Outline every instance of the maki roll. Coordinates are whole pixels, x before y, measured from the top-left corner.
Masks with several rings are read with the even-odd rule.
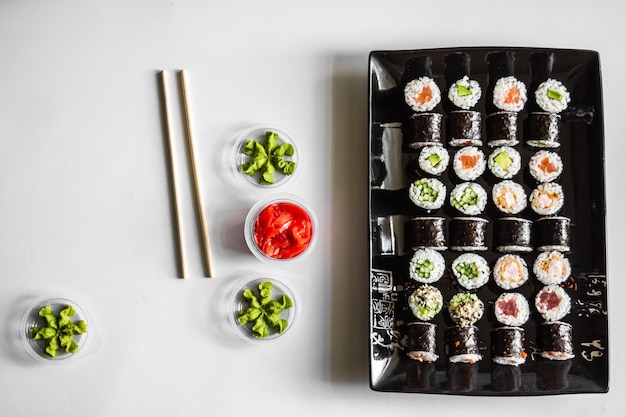
[[[478,298],[476,294],[470,293],[456,293],[450,300],[448,310],[451,318],[454,323],[461,327],[466,327],[474,325],[483,316],[484,310],[484,303]]]
[[[404,92],[405,103],[415,112],[427,112],[433,110],[438,105],[441,100],[441,93],[439,88],[433,79],[429,77],[424,76],[411,81],[406,84]]]
[[[443,117],[442,114],[436,113],[416,113],[411,116],[412,130],[407,134],[410,139],[407,145],[409,149],[419,149],[425,146],[429,146],[442,145],[443,143],[441,132],[442,121]]]
[[[558,321],[550,323],[544,323],[538,326],[537,337],[541,356],[547,359],[560,361],[570,359],[574,357],[572,337],[572,326],[567,323]]]
[[[519,143],[518,136],[518,114],[515,112],[496,112],[489,115],[486,120],[486,128],[488,143],[489,147],[502,146],[513,146]]]
[[[418,163],[421,170],[432,175],[440,175],[447,169],[449,162],[449,155],[447,150],[440,146],[428,146],[421,149],[418,159]]]
[[[451,363],[468,363],[472,364],[478,362],[482,359],[479,346],[479,329],[475,326],[455,326],[446,330],[445,335],[445,351]]]
[[[426,248],[415,251],[409,264],[409,272],[411,278],[419,282],[426,283],[430,283],[438,281],[443,275],[445,268],[445,261],[442,255],[438,252],[432,249]]]
[[[455,153],[453,160],[453,167],[454,171],[459,178],[464,181],[471,181],[476,179],[482,175],[486,166],[484,155],[482,151],[476,147],[470,146],[466,146]]]
[[[532,221],[526,219],[511,217],[497,219],[494,225],[494,246],[497,251],[505,253],[518,252],[530,252],[533,250],[531,240]]]
[[[540,215],[553,215],[557,213],[562,209],[564,202],[564,194],[561,185],[557,183],[541,183],[531,193],[529,198],[531,207],[534,212]]]
[[[431,248],[440,251],[447,250],[447,245],[445,227],[445,218],[441,217],[415,217],[405,224],[405,230],[406,246],[415,250],[422,248]]]
[[[448,97],[453,104],[461,109],[467,110],[470,109],[476,105],[481,97],[482,93],[481,87],[477,81],[469,79],[469,76],[465,76],[451,85],[448,91]]]
[[[511,254],[507,254],[500,257],[496,262],[494,268],[494,280],[499,287],[506,290],[518,288],[528,280],[528,271],[526,263],[519,255]]]
[[[541,150],[531,157],[529,163],[529,169],[531,176],[541,183],[551,182],[557,179],[561,175],[563,168],[563,164],[561,158],[557,153],[545,150]]]
[[[526,208],[527,202],[527,197],[525,191],[521,185],[510,180],[505,180],[496,184],[495,184],[492,190],[492,199],[496,207],[502,212],[508,214],[518,214]]]
[[[565,217],[557,216],[552,217],[545,217],[541,218],[536,221],[537,251],[559,251],[566,252],[570,250],[570,219]]]
[[[529,146],[540,148],[558,148],[560,145],[560,131],[561,117],[557,114],[545,112],[532,112],[528,116],[530,133],[526,142]]]
[[[408,324],[408,350],[407,355],[412,359],[417,361],[430,363],[435,361],[439,358],[436,352],[436,330],[437,326],[435,324],[423,322],[414,322]]]
[[[482,256],[471,253],[465,253],[455,259],[452,264],[452,272],[459,284],[464,288],[469,290],[478,288],[484,285],[488,282],[490,271],[488,263]]]
[[[422,178],[412,183],[409,190],[409,196],[411,200],[415,205],[428,211],[438,209],[442,207],[444,203],[446,195],[446,187],[440,180],[433,178]]]
[[[518,366],[525,363],[527,355],[524,348],[524,330],[519,327],[501,327],[492,332],[491,342],[492,361],[497,364],[501,365]]]
[[[559,284],[565,281],[571,275],[571,269],[569,261],[563,254],[557,251],[552,251],[548,252],[542,252],[536,259],[533,265],[533,272],[539,281],[544,285]]]
[[[424,284],[419,287],[409,296],[408,303],[411,310],[415,317],[423,321],[431,320],[436,314],[440,312],[443,306],[443,297],[440,291],[436,287],[426,284]]]
[[[518,173],[521,167],[521,157],[518,151],[509,146],[503,146],[495,149],[490,155],[488,159],[488,166],[493,175],[501,179],[510,179]]]
[[[571,306],[571,300],[569,296],[562,287],[554,284],[543,287],[537,294],[535,298],[535,306],[540,315],[548,322],[552,322],[560,320],[570,312]]]
[[[482,116],[480,112],[471,110],[455,110],[449,113],[448,118],[449,139],[448,144],[451,146],[482,146],[482,141],[481,139],[482,135],[481,130]]]
[[[566,109],[570,101],[570,95],[565,86],[559,81],[550,78],[539,85],[535,92],[535,98],[538,106],[545,111],[551,113],[559,113]]]
[[[518,112],[522,110],[527,100],[527,93],[525,84],[517,79],[513,76],[508,76],[499,79],[494,86],[493,95],[493,103],[498,109],[511,112]]]
[[[483,251],[488,249],[485,239],[488,220],[482,218],[464,217],[452,219],[450,223],[450,249],[457,251]]]
[[[483,187],[479,184],[474,182],[464,182],[454,187],[454,188],[450,194],[450,204],[463,214],[470,215],[476,215],[481,213],[485,208],[487,200],[487,194]]]
[[[523,325],[529,319],[530,311],[527,299],[520,293],[513,292],[511,293],[503,293],[497,298],[494,304],[494,312],[496,320],[506,326],[511,326],[518,327]]]

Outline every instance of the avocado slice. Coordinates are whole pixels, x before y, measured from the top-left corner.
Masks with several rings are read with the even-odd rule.
[[[512,160],[505,151],[502,151],[495,156],[494,161],[495,162],[504,170],[508,169],[512,164],[513,162]]]

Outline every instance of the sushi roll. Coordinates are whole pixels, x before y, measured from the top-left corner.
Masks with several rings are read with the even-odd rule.
[[[469,76],[465,76],[451,85],[448,91],[448,97],[453,104],[461,109],[467,110],[470,109],[476,105],[481,97],[482,93],[481,87],[477,81],[469,79]]]
[[[487,200],[487,194],[483,187],[479,184],[474,182],[465,182],[455,186],[450,195],[450,204],[463,214],[470,215],[479,215],[485,208]]]
[[[531,240],[532,232],[532,221],[526,219],[511,217],[497,219],[494,225],[494,232],[493,234],[494,246],[497,251],[505,253],[522,252],[531,252],[533,249]]]
[[[433,79],[429,77],[423,76],[409,82],[405,85],[404,95],[406,104],[415,112],[427,112],[433,110],[438,105],[441,100],[441,93],[439,88]]]
[[[450,249],[457,251],[484,251],[488,249],[485,241],[488,222],[488,220],[482,218],[468,217],[462,217],[458,218],[453,218],[450,222]]]
[[[438,209],[443,206],[446,196],[446,186],[440,180],[433,178],[422,178],[412,183],[409,189],[409,196],[411,200],[415,205],[428,211]]]
[[[482,175],[486,166],[485,158],[483,152],[476,147],[470,146],[461,148],[454,156],[453,161],[453,167],[454,171],[459,178],[464,181],[473,181]]]
[[[449,154],[447,150],[440,146],[428,146],[421,149],[418,159],[418,163],[421,170],[431,175],[440,175],[447,169],[449,162]]]
[[[535,92],[535,98],[538,106],[545,111],[551,113],[559,113],[566,109],[570,101],[570,95],[565,86],[559,81],[552,79],[548,79],[539,85]]]
[[[409,296],[408,303],[411,310],[415,317],[422,321],[427,321],[432,319],[436,314],[440,312],[443,306],[443,297],[440,291],[436,287],[426,284],[424,284],[419,287]]]
[[[494,87],[493,94],[493,102],[496,107],[501,110],[513,112],[518,112],[522,110],[527,100],[527,93],[525,84],[512,76],[499,78]]]
[[[453,110],[448,115],[448,124],[449,137],[448,144],[451,146],[482,146],[482,116],[480,112],[471,110]]]
[[[529,305],[527,299],[522,294],[515,292],[510,293],[503,293],[497,298],[494,304],[494,312],[496,320],[506,326],[511,326],[518,327],[524,325],[529,318],[530,314]]]
[[[445,268],[445,261],[442,255],[438,252],[432,249],[424,248],[416,251],[413,255],[410,261],[409,266],[410,277],[415,280],[422,283],[432,283],[438,281],[443,275]]]
[[[504,179],[509,179],[515,176],[519,171],[521,167],[521,157],[518,151],[509,146],[503,146],[495,149],[490,155],[488,159],[488,166],[490,170],[497,178]]]
[[[560,145],[560,130],[561,118],[559,114],[544,112],[531,112],[528,117],[529,123],[529,128],[530,132],[526,141],[526,143],[530,146],[538,148],[558,148]]]
[[[567,323],[557,321],[550,323],[544,323],[538,326],[537,332],[538,346],[541,357],[551,360],[561,361],[570,359],[574,357],[572,337],[572,326]]]
[[[498,258],[495,264],[493,273],[494,277],[494,280],[499,287],[506,290],[518,288],[524,284],[528,279],[528,271],[526,263],[519,255],[511,254],[507,254]]]
[[[552,217],[542,217],[535,222],[536,234],[537,238],[536,243],[538,251],[557,251],[566,252],[570,250],[570,218],[559,216],[554,216]]]
[[[523,211],[527,205],[527,197],[525,191],[521,185],[510,180],[504,180],[494,185],[492,192],[492,199],[496,207],[502,212],[506,214],[517,214]]]
[[[411,116],[411,130],[407,133],[407,137],[410,138],[407,145],[409,149],[415,150],[427,146],[443,145],[443,140],[441,132],[442,126],[443,115],[439,113],[432,113],[416,113]]]
[[[486,120],[487,145],[491,147],[502,146],[513,146],[519,143],[518,136],[518,114],[515,112],[496,112],[489,115]]]
[[[447,329],[444,336],[445,342],[445,351],[448,358],[451,363],[467,363],[472,364],[478,362],[482,359],[479,346],[479,329],[475,326],[455,326]]]
[[[531,193],[529,198],[531,207],[534,212],[540,215],[553,215],[557,213],[562,209],[564,202],[564,194],[561,185],[557,183],[541,183]]]
[[[541,183],[551,182],[557,179],[561,175],[563,168],[563,164],[561,158],[557,153],[545,150],[541,150],[533,155],[530,159],[529,164],[529,169],[531,176]]]
[[[492,361],[498,365],[518,366],[525,363],[527,355],[524,348],[524,329],[517,327],[501,327],[492,332],[491,342]]]
[[[456,293],[450,300],[448,310],[450,317],[454,323],[461,327],[473,326],[483,315],[484,311],[484,303],[473,293]]]
[[[571,275],[571,268],[569,260],[561,253],[557,251],[541,252],[533,264],[533,272],[539,281],[544,285],[559,284],[565,281]]]
[[[540,315],[548,322],[554,322],[560,320],[570,312],[571,306],[571,300],[569,296],[562,287],[554,284],[543,287],[537,294],[535,298],[535,306]]]
[[[405,223],[405,242],[406,246],[415,250],[422,248],[431,248],[440,251],[447,250],[446,227],[446,220],[442,217],[416,217]]]
[[[464,288],[469,290],[478,288],[484,285],[488,282],[490,271],[488,263],[482,256],[471,253],[465,253],[455,259],[452,264],[452,271],[459,284]]]
[[[435,324],[423,322],[414,322],[408,324],[408,348],[407,355],[412,359],[417,361],[430,363],[435,361],[439,358],[436,352],[436,330],[437,326]]]

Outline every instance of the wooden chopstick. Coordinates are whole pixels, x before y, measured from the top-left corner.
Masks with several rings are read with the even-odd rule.
[[[169,170],[174,202],[175,226],[177,237],[177,242],[178,264],[180,278],[185,278],[186,273],[185,268],[184,247],[184,243],[182,226],[182,222],[177,185],[176,172],[174,162],[174,156],[172,138],[172,131],[170,113],[168,102],[169,102],[168,92],[165,71],[161,71],[161,80],[163,96],[163,107],[167,131],[167,137],[169,152]]]
[[[183,70],[179,71],[184,109],[184,114],[191,164],[195,195],[196,206],[198,213],[203,244],[206,273],[207,277],[212,277],[212,260],[210,248],[210,244],[207,221],[200,189],[199,184],[199,180],[197,171],[193,137],[191,125],[188,95],[185,71]]]

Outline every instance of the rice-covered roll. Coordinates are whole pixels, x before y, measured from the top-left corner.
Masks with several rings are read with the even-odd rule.
[[[535,223],[536,234],[536,243],[538,251],[559,251],[566,252],[570,250],[570,226],[571,222],[569,218],[560,216],[550,216],[537,219]]]
[[[420,169],[429,174],[434,175],[439,175],[447,169],[449,162],[449,153],[443,146],[428,146],[421,149],[418,159],[418,162]]]
[[[448,129],[449,135],[448,144],[451,146],[482,146],[482,116],[480,112],[471,110],[453,110],[448,115]]]
[[[416,251],[413,255],[409,263],[409,267],[410,277],[418,282],[427,283],[432,283],[438,281],[443,275],[445,268],[445,261],[442,255],[438,252],[429,248],[424,248]]]
[[[554,113],[559,113],[566,109],[570,101],[570,95],[566,87],[559,81],[552,79],[548,79],[539,85],[535,92],[535,98],[537,103],[540,108],[547,112]]]
[[[486,164],[484,154],[481,150],[473,146],[468,146],[462,148],[455,153],[453,160],[453,167],[454,171],[459,178],[464,181],[473,181],[482,175],[486,167]]]
[[[506,253],[523,252],[530,252],[533,250],[531,238],[532,238],[532,221],[527,219],[512,217],[504,217],[495,221],[494,226],[493,240],[495,249],[500,252]]]
[[[429,211],[441,208],[443,205],[446,198],[446,186],[440,180],[433,178],[422,178],[412,183],[409,190],[409,196],[412,202],[419,207]]]
[[[527,197],[525,191],[521,185],[510,180],[504,180],[494,185],[492,192],[492,199],[497,209],[506,214],[517,214],[523,211],[527,205]]]
[[[436,325],[432,323],[420,322],[412,322],[407,325],[408,331],[408,347],[407,354],[411,359],[428,363],[436,361],[438,358],[436,351]]]
[[[451,219],[450,224],[450,249],[457,251],[484,251],[488,249],[486,242],[486,232],[488,224],[488,220],[476,217],[459,217]]]
[[[405,246],[414,250],[422,248],[431,248],[440,251],[447,250],[446,227],[446,219],[442,217],[433,217],[414,217],[405,224]]]
[[[571,273],[571,268],[569,260],[560,252],[556,251],[541,252],[533,264],[533,272],[539,281],[544,285],[559,284],[567,280]]]
[[[465,76],[458,80],[450,86],[448,93],[448,97],[454,105],[462,109],[467,110],[475,106],[478,102],[482,94],[481,88],[479,84],[476,80],[472,80],[467,76]]]
[[[525,84],[517,79],[513,76],[499,78],[494,87],[493,94],[493,103],[498,109],[506,111],[518,112],[522,110],[527,100],[527,93]]]
[[[512,254],[507,254],[498,258],[495,264],[493,273],[494,277],[494,280],[499,287],[506,290],[518,288],[528,280],[528,270],[525,260],[518,255]]]
[[[490,170],[497,178],[506,179],[510,179],[518,173],[521,167],[521,156],[517,150],[509,146],[503,146],[495,149],[490,155],[488,159],[488,166]]]
[[[543,287],[537,294],[535,298],[535,306],[540,315],[548,322],[552,322],[560,320],[570,312],[571,306],[571,299],[564,289],[558,285],[552,284]]]
[[[539,325],[537,331],[538,347],[540,351],[540,355],[545,358],[551,360],[567,360],[573,358],[574,354],[572,338],[572,326],[567,323],[558,321]]]
[[[526,143],[530,146],[538,148],[558,148],[560,145],[560,133],[561,117],[557,114],[545,112],[531,112],[528,117],[530,131],[527,138]]]
[[[497,321],[507,326],[522,326],[529,319],[530,313],[529,305],[527,299],[522,294],[515,292],[510,293],[503,293],[497,298],[494,304],[494,313]]]
[[[497,364],[511,366],[518,366],[525,363],[527,355],[524,348],[524,329],[517,327],[502,327],[492,331],[491,343],[492,361]]]
[[[417,150],[427,146],[439,146],[443,145],[442,126],[443,115],[439,113],[434,113],[429,112],[425,113],[417,113],[412,115],[410,119],[411,123],[411,128],[409,132],[407,132],[407,145],[409,149]]]
[[[479,184],[474,182],[465,182],[455,186],[450,195],[450,204],[463,214],[470,215],[479,215],[485,208],[487,200],[487,194],[483,187]]]
[[[459,326],[463,327],[472,326],[483,316],[484,310],[484,304],[475,293],[457,293],[450,299],[448,309],[452,321]]]
[[[409,296],[408,303],[412,312],[418,320],[426,321],[431,320],[436,314],[440,312],[443,306],[443,297],[440,291],[436,287],[426,284],[424,284],[419,287]]]
[[[416,112],[425,112],[433,110],[439,103],[441,99],[441,93],[439,88],[432,78],[424,76],[411,81],[406,84],[404,92],[405,102]]]
[[[482,360],[482,355],[480,354],[479,339],[479,329],[475,326],[455,326],[447,329],[444,336],[445,342],[445,352],[448,358],[451,363],[467,363],[472,364]]]
[[[564,194],[561,185],[557,183],[541,183],[531,193],[529,198],[531,207],[534,212],[540,215],[553,215],[557,213],[562,209],[564,202]]]
[[[489,147],[506,146],[513,146],[519,143],[518,136],[518,112],[508,112],[500,111],[489,115],[486,120],[486,127],[487,143]]]
[[[536,153],[530,158],[529,165],[530,174],[539,182],[543,183],[546,182],[551,182],[557,179],[561,175],[563,168],[563,164],[559,155],[553,151],[541,150]]]
[[[486,284],[489,280],[490,270],[488,263],[482,256],[472,253],[465,253],[455,259],[452,264],[452,272],[459,284],[466,289],[470,290],[478,288]]]

